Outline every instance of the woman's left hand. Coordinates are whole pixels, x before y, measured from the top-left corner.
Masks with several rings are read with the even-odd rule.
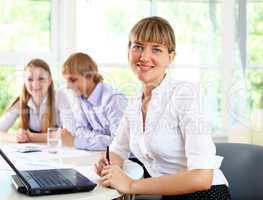
[[[133,181],[134,180],[129,177],[128,177],[120,167],[116,165],[108,165],[103,169],[101,173],[102,177],[102,185],[107,187],[111,187],[117,189],[119,192],[126,193],[126,194],[131,193],[131,185]]]
[[[16,142],[19,143],[23,143],[30,142],[29,133],[28,131],[20,128],[17,133],[16,136]]]

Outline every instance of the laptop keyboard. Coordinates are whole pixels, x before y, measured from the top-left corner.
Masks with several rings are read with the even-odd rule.
[[[57,170],[51,169],[53,170],[46,170],[34,171],[30,171],[28,172],[37,183],[42,187],[55,187],[68,186],[72,186],[73,184],[59,172]]]

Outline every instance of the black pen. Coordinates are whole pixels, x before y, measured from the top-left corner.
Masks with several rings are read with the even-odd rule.
[[[106,154],[106,158],[110,165],[110,159],[109,150],[109,146],[107,146]]]

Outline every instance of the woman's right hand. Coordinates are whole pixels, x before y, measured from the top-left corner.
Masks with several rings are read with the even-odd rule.
[[[95,163],[96,172],[100,177],[101,175],[101,173],[104,168],[108,165],[110,164],[108,160],[106,158],[106,154],[105,152],[101,154],[101,158]]]
[[[123,159],[118,155],[114,153],[110,152],[110,163],[107,159],[106,156],[106,152],[103,152],[100,159],[96,162],[95,166],[96,170],[96,172],[99,176],[103,175],[101,173],[105,168],[107,166],[112,164],[117,165],[122,168],[123,163]]]

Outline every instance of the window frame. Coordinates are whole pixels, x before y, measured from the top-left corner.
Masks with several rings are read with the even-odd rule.
[[[23,65],[32,57],[41,57],[51,64],[57,63],[61,64],[70,54],[76,51],[76,7],[77,1],[73,0],[51,0],[51,51],[48,53],[37,53],[15,52],[0,52],[0,65],[8,65],[12,66]],[[231,115],[231,111],[229,107],[231,99],[229,97],[229,90],[232,86],[233,76],[234,70],[232,66],[235,66],[235,57],[236,33],[235,24],[236,8],[235,10],[236,0],[210,0],[214,2],[220,2],[222,6],[221,12],[222,30],[222,55],[218,64],[220,66],[214,66],[221,71],[221,76],[225,78],[221,85],[221,97],[222,99],[221,104],[222,120],[223,124],[222,131],[228,133],[231,127],[230,121]],[[240,30],[244,31],[247,27],[247,20],[243,20],[247,18],[247,13],[245,9],[240,9],[240,16],[242,19],[239,23]],[[156,15],[156,10],[157,0],[144,0],[146,1],[150,1],[149,16]],[[116,67],[121,67],[128,64],[126,63],[102,63],[98,62],[99,65],[109,68]],[[240,39],[240,52],[247,53],[246,48],[246,35],[244,40]],[[184,1],[192,3],[197,2],[204,2],[209,3],[209,0],[173,0],[180,2]],[[249,68],[263,68],[263,63],[253,66],[248,63],[246,67]],[[201,66],[197,65],[191,66],[187,65],[187,67],[199,68],[201,70],[210,66]],[[262,0],[248,0],[244,3],[255,2],[262,2]],[[182,65],[178,65],[175,67],[186,67]],[[223,138],[228,135],[222,133]],[[247,55],[244,56],[243,60],[246,60]]]
[[[14,51],[16,52],[10,51],[0,51],[0,64],[2,65],[13,66],[22,65],[26,62],[34,57],[39,57],[53,63],[58,61],[60,57],[61,53],[61,48],[62,40],[59,39],[62,32],[61,21],[61,14],[63,10],[63,9],[60,5],[62,2],[62,0],[50,0],[51,6],[51,15],[50,42],[50,51],[48,52],[32,52]]]

